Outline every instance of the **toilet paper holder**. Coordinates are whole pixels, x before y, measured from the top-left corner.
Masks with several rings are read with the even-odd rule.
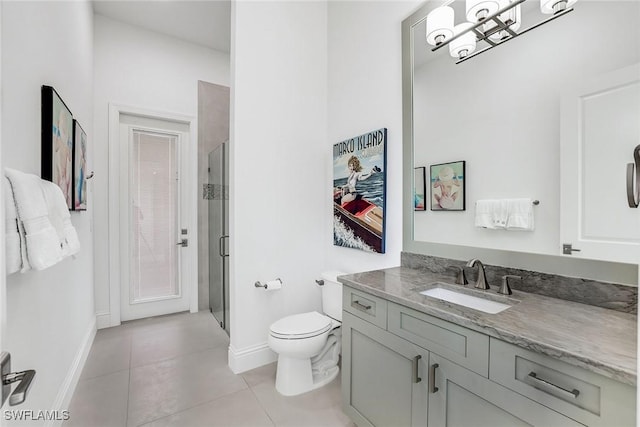
[[[266,283],[261,283],[260,281],[256,281],[254,285],[257,288],[264,288],[265,290],[268,289],[268,284]],[[281,279],[279,278],[274,279],[278,281],[282,284],[283,283]]]

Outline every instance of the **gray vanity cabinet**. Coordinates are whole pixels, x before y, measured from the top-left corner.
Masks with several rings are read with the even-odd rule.
[[[428,403],[429,410],[428,421],[428,427],[505,427],[536,426],[546,427],[581,426],[583,425],[525,397],[511,391],[438,355],[431,353],[430,365],[438,367],[433,369],[435,389],[429,393]]]
[[[586,370],[499,340],[481,333],[364,292],[344,286],[343,299],[343,330],[342,375],[343,409],[359,427],[393,427],[416,426],[438,427],[563,426],[618,427],[635,425],[635,388]]]
[[[428,352],[417,346],[355,316],[345,312],[343,316],[343,341],[342,364],[343,386],[343,405],[347,413],[360,427],[385,426],[425,426],[427,422],[427,389],[428,379],[427,374]]]

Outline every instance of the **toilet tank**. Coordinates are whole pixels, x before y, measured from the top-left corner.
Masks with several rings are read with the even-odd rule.
[[[337,276],[343,275],[347,273],[336,271],[322,272],[321,277],[324,282],[324,285],[320,287],[322,294],[322,309],[325,314],[338,321],[342,321],[342,284],[337,281]]]

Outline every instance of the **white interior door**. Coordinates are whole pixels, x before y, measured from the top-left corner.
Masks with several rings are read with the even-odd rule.
[[[605,74],[579,85],[563,99],[561,147],[561,243],[570,243],[575,250],[571,256],[638,264],[640,260],[640,209],[630,209],[627,203],[626,186],[626,164],[633,162],[633,150],[640,142],[640,66],[636,65]]]
[[[190,310],[189,287],[186,279],[189,251],[184,250],[188,245],[188,216],[184,207],[188,206],[185,174],[188,155],[189,127],[183,123],[126,115],[120,115],[120,186],[120,253],[121,317],[123,321]]]

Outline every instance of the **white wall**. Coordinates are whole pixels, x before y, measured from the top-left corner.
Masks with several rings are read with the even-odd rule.
[[[324,248],[331,243],[330,229],[324,227],[331,214],[326,202],[331,194],[326,187],[333,143],[326,133],[327,2],[234,2],[232,9],[232,96],[230,158],[230,238],[231,344],[228,363],[236,373],[276,360],[266,345],[269,325],[282,316],[320,308],[320,295],[315,282],[324,266]],[[269,292],[254,287],[254,282],[270,280],[279,277],[285,282],[281,291]]]
[[[96,229],[95,266],[96,311],[98,315],[98,326],[103,327],[116,324],[121,320],[110,317],[108,246],[109,231],[106,226],[108,219],[108,105],[112,103],[197,117],[197,95],[198,79],[223,85],[229,85],[229,55],[221,52],[115,21],[100,15],[96,15],[94,37],[94,76],[95,84],[94,101],[95,157],[94,168],[96,175],[94,179],[95,191],[95,223],[105,225]],[[191,249],[197,248],[195,230],[190,230]],[[194,197],[201,197],[201,191],[193,185]],[[194,167],[193,178],[195,183],[196,171]]]
[[[400,265],[400,253],[402,248],[402,127],[401,22],[419,6],[420,2],[416,1],[328,1],[328,143],[332,144],[383,127],[388,128],[387,143],[387,196],[385,217],[386,225],[386,254],[375,254],[334,246],[331,239],[325,247],[327,268],[340,270],[348,273],[396,266]],[[323,223],[330,238],[332,231],[332,202],[330,197],[332,186],[332,175],[331,162],[326,160],[324,164],[325,172],[325,197]],[[326,159],[330,158],[330,153],[326,152]]]
[[[41,85],[51,85],[56,89],[88,135],[88,165],[95,160],[93,122],[93,61],[92,57],[93,17],[90,2],[3,2],[1,30],[2,34],[2,165],[39,175],[41,156],[40,117]],[[76,259],[68,259],[42,272],[17,273],[7,277],[7,334],[3,341],[3,350],[11,352],[13,370],[35,369],[37,373],[27,400],[19,409],[61,409],[67,402],[78,378],[73,376],[76,365],[82,363],[82,353],[95,331],[93,295],[93,242],[91,214],[94,208],[92,188],[89,184],[88,211],[72,213],[71,220],[78,233],[82,248]]]

